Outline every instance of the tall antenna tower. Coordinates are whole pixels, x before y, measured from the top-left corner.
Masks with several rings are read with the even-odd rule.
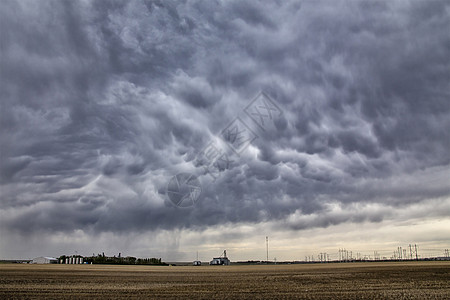
[[[269,257],[268,246],[268,236],[266,236],[266,262],[268,263],[269,262],[268,257]]]

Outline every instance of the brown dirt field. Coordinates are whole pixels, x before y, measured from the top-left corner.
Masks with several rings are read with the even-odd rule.
[[[364,299],[450,299],[450,262],[394,262],[390,263],[305,264],[299,265],[203,266],[199,267],[187,266],[117,266],[95,265],[40,265],[10,264],[0,265],[0,299],[114,299],[125,298],[130,299],[147,298],[232,299]]]

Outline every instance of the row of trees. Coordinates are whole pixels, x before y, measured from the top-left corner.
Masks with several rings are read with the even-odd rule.
[[[117,256],[109,257],[102,254],[94,255],[90,257],[83,257],[83,262],[90,264],[106,264],[129,265],[168,265],[160,260],[162,258],[138,258],[129,256],[125,257]],[[64,262],[65,260],[66,256],[64,255],[60,257],[60,261],[62,258]]]

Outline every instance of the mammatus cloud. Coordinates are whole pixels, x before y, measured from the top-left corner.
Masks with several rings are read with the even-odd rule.
[[[318,2],[164,1],[100,2],[42,1],[5,1],[0,4],[1,49],[0,188],[0,226],[5,233],[25,236],[38,232],[45,234],[83,232],[90,234],[140,232],[177,229],[202,230],[222,224],[272,224],[286,220],[285,231],[332,226],[349,222],[381,222],[392,219],[399,206],[419,219],[422,212],[413,209],[418,205],[423,205],[422,216],[448,217],[448,210],[430,213],[437,202],[445,208],[449,201],[450,125],[450,67],[448,34],[450,7],[446,1],[376,2]],[[178,209],[169,203],[164,192],[172,176],[182,172],[200,172],[193,159],[237,117],[241,117],[259,136],[213,183],[204,186],[200,199],[192,209]],[[271,131],[262,131],[245,115],[244,108],[263,90],[283,112]]]

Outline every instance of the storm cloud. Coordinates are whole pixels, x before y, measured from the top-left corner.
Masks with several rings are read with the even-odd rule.
[[[2,1],[0,12],[1,43],[0,202],[1,252],[10,253],[12,248],[4,243],[9,235],[49,234],[83,232],[93,235],[108,232],[119,234],[177,229],[200,231],[223,224],[275,224],[273,230],[304,230],[350,223],[396,221],[398,208],[403,210],[402,218],[448,218],[450,213],[450,101],[450,4],[446,1],[52,1]],[[236,118],[240,117],[258,137],[220,174],[216,181],[204,184],[209,174],[198,175],[204,189],[196,205],[190,208],[178,208],[168,201],[165,191],[172,176],[182,172],[201,174],[193,159]],[[261,92],[265,93],[282,112],[268,131],[261,130],[243,110]],[[432,210],[438,203],[442,209]]]

